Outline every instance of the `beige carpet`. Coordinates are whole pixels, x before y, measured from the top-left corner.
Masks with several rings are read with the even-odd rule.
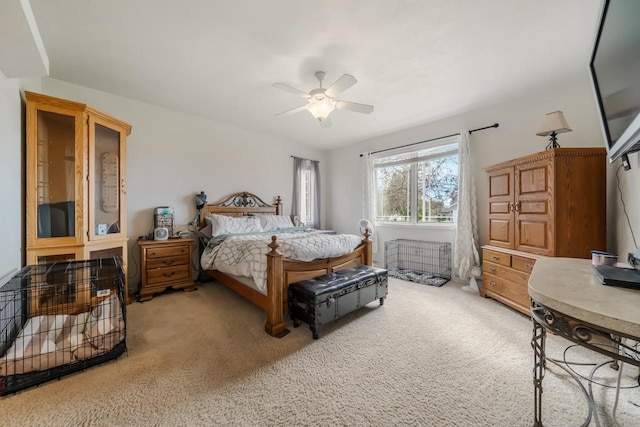
[[[305,325],[278,340],[263,333],[264,313],[216,283],[201,285],[195,293],[170,292],[145,303],[128,305],[128,353],[117,360],[0,399],[0,424],[4,426],[71,425],[123,426],[232,425],[325,425],[530,426],[533,419],[531,320],[495,302],[461,290],[460,284],[451,282],[439,288],[391,279],[388,299],[382,308],[376,302],[326,328],[316,342]],[[586,402],[573,381],[562,371],[551,366],[544,380],[543,417],[547,426],[578,426],[586,416]],[[623,426],[640,426],[640,388],[622,390],[617,418]],[[550,335],[547,346],[550,356],[561,357],[568,341]],[[599,361],[603,358],[581,349],[570,349],[567,354],[572,360]],[[622,385],[637,385],[638,368],[627,367]],[[616,372],[606,367],[596,373],[598,380],[614,384]],[[596,397],[611,406],[613,390],[595,386]],[[600,417],[601,426],[614,424],[605,412]]]

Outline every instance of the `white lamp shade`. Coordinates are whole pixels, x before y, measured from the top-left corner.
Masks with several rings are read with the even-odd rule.
[[[317,119],[322,120],[329,116],[329,115],[335,108],[335,101],[328,97],[323,97],[319,99],[312,99],[306,107],[309,112]]]
[[[563,111],[556,111],[546,114],[542,125],[536,135],[543,136],[547,136],[555,132],[556,134],[561,133],[573,131],[568,125],[563,115]]]

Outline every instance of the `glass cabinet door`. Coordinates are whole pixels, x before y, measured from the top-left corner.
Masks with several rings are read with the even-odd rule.
[[[75,175],[76,167],[76,129],[75,116],[40,110],[37,110],[36,155],[35,183],[36,189],[36,212],[37,238],[72,237],[76,235],[76,219],[75,204],[77,196]]]
[[[123,205],[123,198],[125,181],[123,164],[124,146],[123,141],[124,135],[120,130],[98,120],[91,118],[89,122],[90,130],[90,145],[89,152],[90,162],[91,186],[89,196],[90,214],[89,235],[92,240],[106,239],[125,234],[125,217],[126,209]]]

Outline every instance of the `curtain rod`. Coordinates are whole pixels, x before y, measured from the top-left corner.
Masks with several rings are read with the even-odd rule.
[[[321,161],[308,159],[300,158],[304,160],[308,160],[310,161],[319,163]],[[293,158],[299,158],[299,157],[291,155],[290,157]]]
[[[461,134],[459,133],[460,132],[444,136],[438,137],[423,141],[407,144],[401,146],[385,149],[374,151],[369,154],[373,154],[388,151],[415,145],[438,140]],[[497,122],[492,125],[475,129],[469,131],[470,134],[479,131],[491,128],[496,128],[500,126]],[[360,158],[364,156],[364,154],[360,154]]]

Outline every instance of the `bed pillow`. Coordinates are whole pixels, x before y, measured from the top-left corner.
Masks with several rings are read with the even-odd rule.
[[[206,218],[207,225],[211,225],[211,233],[212,237],[226,234],[247,233],[255,233],[264,231],[262,226],[258,217],[234,217],[212,214]]]
[[[290,216],[282,215],[261,215],[256,217],[259,218],[261,225],[264,231],[274,231],[279,229],[295,227],[293,223]]]

